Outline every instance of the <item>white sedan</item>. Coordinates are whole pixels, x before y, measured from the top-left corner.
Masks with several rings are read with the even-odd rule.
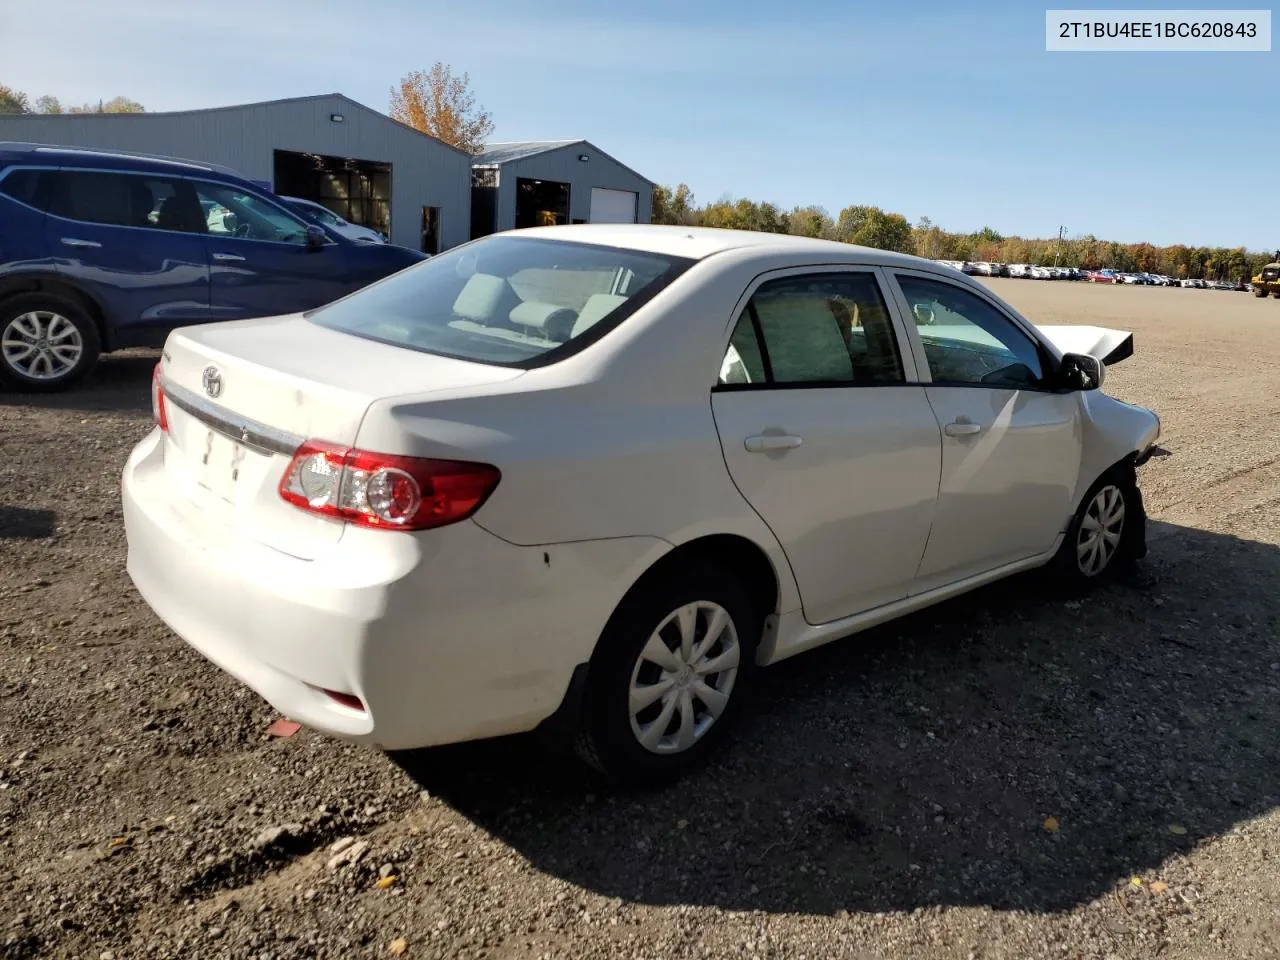
[[[1104,365],[1133,353],[1129,334],[1088,327],[1037,328],[975,280],[924,259],[829,242],[766,234],[649,226],[576,225],[497,234],[457,248],[308,314],[187,327],[170,335],[153,378],[157,426],[133,451],[122,475],[129,573],[147,603],[188,643],[290,717],[326,733],[395,750],[547,728],[570,732],[584,757],[620,782],[679,775],[716,748],[766,665],[1017,572],[1048,565],[1082,586],[1107,578],[1145,553],[1145,520],[1136,475],[1160,433],[1156,415],[1101,393]]]

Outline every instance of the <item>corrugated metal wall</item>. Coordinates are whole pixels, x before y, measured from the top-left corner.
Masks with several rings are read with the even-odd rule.
[[[417,250],[421,247],[421,207],[440,207],[441,249],[469,240],[471,157],[422,135],[342,96],[325,96],[190,112],[129,115],[0,116],[0,139],[160,154],[229,166],[249,179],[272,181],[276,148],[388,163],[392,165],[391,206],[392,241]],[[335,113],[345,117],[340,124],[329,119]]]
[[[637,222],[650,223],[652,210],[652,187],[649,182],[589,145],[578,143],[530,157],[502,163],[500,170],[497,223],[500,231],[514,228],[516,216],[516,179],[526,178],[570,183],[570,218],[588,221],[590,216],[591,188],[596,187],[637,192],[638,196]],[[586,163],[578,159],[580,154],[590,157]]]

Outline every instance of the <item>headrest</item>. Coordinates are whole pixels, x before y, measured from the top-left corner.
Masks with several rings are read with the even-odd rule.
[[[499,318],[504,298],[507,294],[507,283],[502,277],[477,272],[470,277],[454,302],[453,311],[459,317],[483,323],[490,323]]]
[[[555,304],[530,300],[522,302],[510,311],[509,318],[513,324],[536,329],[549,338],[555,340],[565,340],[577,316],[572,309]]]
[[[598,322],[627,300],[625,296],[610,294],[594,294],[587,299],[579,313],[571,332],[571,336],[577,336]]]

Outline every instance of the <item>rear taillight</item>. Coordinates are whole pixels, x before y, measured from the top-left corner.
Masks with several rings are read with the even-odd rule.
[[[158,362],[154,368],[152,380],[152,403],[155,422],[163,432],[167,432],[168,428],[166,404],[161,377],[162,362]]]
[[[319,441],[309,441],[297,450],[280,484],[279,495],[289,503],[313,513],[376,528],[404,530],[419,530],[438,527],[464,520],[478,510],[498,484],[501,475],[497,468],[486,464],[379,454],[350,449]]]

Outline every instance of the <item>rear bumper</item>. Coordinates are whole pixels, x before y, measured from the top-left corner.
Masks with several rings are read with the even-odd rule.
[[[667,548],[661,540],[633,538],[541,547],[511,546],[470,521],[415,535],[347,527],[339,541],[314,560],[299,560],[258,543],[231,523],[198,520],[172,500],[165,478],[162,437],[157,430],[136,447],[123,470],[122,497],[128,544],[128,571],[139,592],[156,614],[199,653],[251,688],[286,716],[325,733],[390,749],[412,748],[526,731],[554,713],[564,698],[575,667],[588,659],[610,613],[635,576]],[[334,701],[325,690],[358,696],[367,709],[357,710]]]

